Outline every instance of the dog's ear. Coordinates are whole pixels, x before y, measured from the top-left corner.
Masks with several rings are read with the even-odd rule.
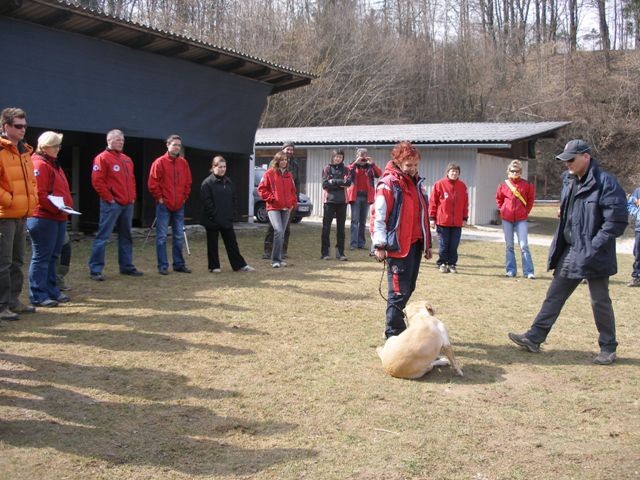
[[[426,309],[431,316],[435,316],[435,311],[431,304],[430,303],[426,303],[425,306]]]

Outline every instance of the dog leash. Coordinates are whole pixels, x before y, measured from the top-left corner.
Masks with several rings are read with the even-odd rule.
[[[406,317],[406,315],[404,311],[394,304],[389,302],[388,298],[384,296],[383,292],[382,291],[382,284],[386,270],[387,270],[387,260],[386,258],[382,261],[383,265],[382,273],[379,284],[379,288],[378,290],[380,295],[386,303],[391,305],[392,306],[402,314],[404,320]]]

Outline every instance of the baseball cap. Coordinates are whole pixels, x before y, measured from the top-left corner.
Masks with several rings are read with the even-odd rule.
[[[572,159],[578,154],[590,153],[591,150],[589,146],[584,140],[579,139],[575,139],[568,142],[565,146],[563,152],[556,156],[556,160],[567,161]]]

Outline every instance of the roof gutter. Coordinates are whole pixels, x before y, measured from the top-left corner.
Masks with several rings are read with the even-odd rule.
[[[437,144],[427,143],[416,143],[412,142],[412,146],[430,148],[456,148],[479,149],[508,149],[512,148],[512,143],[506,143],[441,143]],[[355,147],[357,146],[377,148],[382,148],[393,147],[396,143],[380,144],[375,144],[363,142],[361,143],[348,142],[333,144],[326,143],[320,144],[301,144],[294,142],[296,148],[343,148],[351,146]],[[281,148],[281,142],[274,144],[264,144],[256,143],[255,148]]]

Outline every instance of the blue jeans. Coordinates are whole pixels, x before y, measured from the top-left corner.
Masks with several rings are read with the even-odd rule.
[[[521,254],[523,274],[526,278],[529,274],[534,274],[534,267],[528,244],[528,221],[524,220],[513,223],[508,221],[502,220],[506,249],[506,273],[515,276],[517,273],[517,266],[514,248],[514,231],[517,236]]]
[[[386,313],[385,332],[386,338],[400,334],[406,327],[403,311],[412,294],[415,289],[421,261],[423,246],[422,241],[418,241],[411,245],[410,249],[406,257],[402,258],[394,258],[388,257],[386,261],[388,270],[388,292]]]
[[[290,210],[268,210],[268,216],[271,224],[274,230],[274,236],[271,254],[271,259],[272,263],[278,263],[282,262],[282,249],[283,247],[285,230],[289,222]]]
[[[25,226],[25,218],[18,219],[2,218],[0,221],[0,310],[9,307],[15,306],[18,302],[23,284],[23,274],[22,270],[26,239]]]
[[[439,257],[436,263],[439,265],[443,264],[456,266],[458,259],[458,248],[461,238],[462,227],[446,227],[437,225],[436,231],[437,229],[439,248]]]
[[[635,240],[633,252],[634,258],[632,277],[635,278],[640,278],[640,231],[636,230],[635,233]]]
[[[101,199],[100,202],[100,214],[99,227],[93,244],[90,258],[88,263],[91,274],[101,274],[105,265],[105,253],[106,247],[111,235],[115,229],[118,234],[118,260],[120,272],[125,273],[135,271],[136,269],[132,262],[132,239],[131,232],[133,209],[133,204],[125,205],[121,205],[117,203],[109,203]]]
[[[57,286],[56,264],[61,252],[66,232],[66,222],[51,219],[31,217],[26,222],[32,245],[32,256],[29,271],[29,299],[32,304],[38,304],[50,299],[56,300],[60,295],[60,291]]]
[[[172,246],[173,268],[178,269],[185,267],[185,262],[182,251],[184,240],[184,206],[176,211],[169,211],[164,204],[157,204],[156,209],[156,242],[157,260],[158,270],[168,269],[167,247],[166,249],[168,228],[171,224],[172,234]]]
[[[351,210],[350,239],[350,248],[363,248],[366,246],[365,233],[365,229],[368,217],[369,205],[367,196],[358,195],[355,202],[350,202]]]

